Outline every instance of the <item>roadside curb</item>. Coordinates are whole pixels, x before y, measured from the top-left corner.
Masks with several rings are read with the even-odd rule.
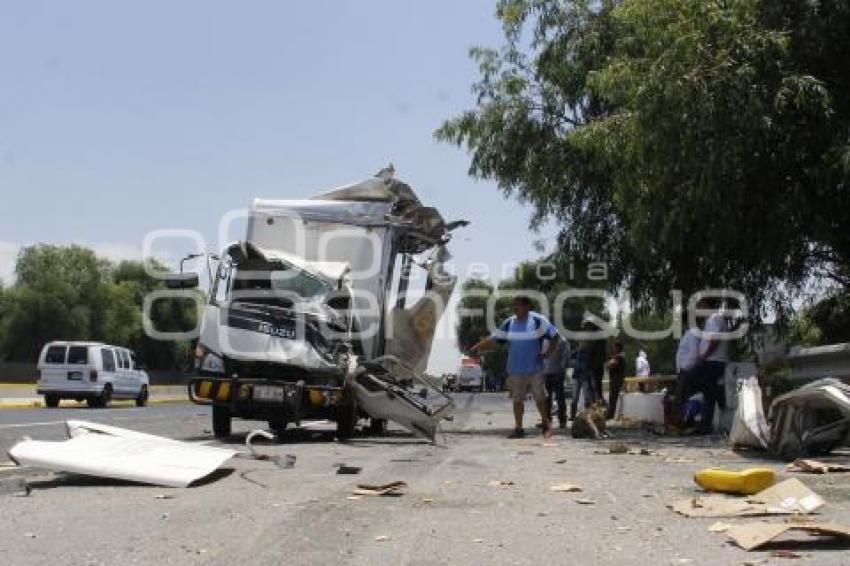
[[[45,408],[44,400],[38,399],[0,399],[0,409],[28,409]],[[148,405],[171,404],[189,402],[188,396],[174,396],[170,397],[164,397],[152,398],[148,400]],[[74,401],[62,401],[59,408],[74,408],[83,405]],[[131,405],[135,402],[131,400],[115,400],[110,403],[110,406],[124,406]]]

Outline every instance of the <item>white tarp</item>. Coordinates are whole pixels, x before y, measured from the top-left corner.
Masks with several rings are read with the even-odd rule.
[[[233,450],[188,443],[111,426],[83,421],[67,421],[69,439],[64,441],[23,440],[9,450],[9,455],[18,465],[50,470],[173,487],[185,487],[213,472],[238,452]]]
[[[729,439],[733,446],[740,447],[747,447],[767,450],[770,432],[764,415],[762,400],[762,393],[755,375],[739,379],[737,385],[738,391],[736,408]]]

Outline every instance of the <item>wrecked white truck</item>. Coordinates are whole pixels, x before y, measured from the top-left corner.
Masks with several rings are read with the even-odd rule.
[[[386,169],[374,177],[302,200],[255,200],[249,211],[246,239],[226,247],[217,263],[196,349],[198,374],[191,379],[189,387],[192,402],[213,406],[213,432],[218,438],[230,435],[232,417],[267,421],[275,432],[306,419],[335,420],[339,439],[351,438],[361,418],[369,418],[372,430],[382,431],[389,419],[433,441],[439,420],[449,415],[453,407],[451,399],[429,383],[424,374],[437,325],[457,279],[443,271],[452,230],[467,222],[446,223],[436,209],[424,206],[408,185],[394,178]],[[408,305],[408,287],[416,267],[426,277],[420,298]]]

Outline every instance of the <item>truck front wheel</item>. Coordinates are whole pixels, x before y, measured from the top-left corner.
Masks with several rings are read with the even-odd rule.
[[[231,436],[231,428],[232,416],[228,407],[220,405],[213,405],[212,417],[213,423],[213,433],[216,438],[225,438]]]
[[[336,410],[337,436],[338,440],[347,440],[354,436],[355,431],[358,420],[357,403],[351,392],[347,392],[337,406]]]

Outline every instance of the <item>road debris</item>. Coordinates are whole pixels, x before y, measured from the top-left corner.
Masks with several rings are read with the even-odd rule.
[[[797,559],[802,558],[802,555],[791,550],[783,549],[778,549],[770,552],[770,557],[774,558]]]
[[[612,444],[605,449],[599,450],[595,450],[593,454],[619,454],[638,455],[647,456],[658,455],[658,453],[647,448],[638,448],[630,449],[625,443],[617,442]]]
[[[356,495],[369,496],[399,496],[404,494],[401,490],[408,485],[403,481],[396,481],[389,483],[380,485],[358,484],[356,489],[352,492]]]
[[[719,495],[711,495],[680,500],[667,504],[671,510],[684,516],[695,518],[713,518],[795,514],[811,514],[824,505],[823,499],[797,479],[791,478],[773,486],[753,496],[746,498],[736,498]]]
[[[798,459],[787,465],[786,469],[791,472],[800,472],[818,474],[823,474],[841,472],[850,472],[850,466],[828,462],[824,462],[810,459]]]
[[[758,522],[749,524],[735,525],[725,532],[737,545],[746,550],[755,550],[771,542],[788,533],[795,533],[804,532],[807,536],[803,542],[810,546],[814,541],[809,535],[829,536],[850,542],[850,525],[827,522],[796,522],[774,523]],[[783,538],[783,542],[791,542]]]
[[[245,442],[251,453],[251,458],[260,461],[269,461],[273,463],[278,467],[282,469],[290,469],[294,468],[297,458],[296,456],[291,454],[279,455],[273,455],[261,454],[256,451],[253,442],[254,438],[261,437],[273,441],[277,441],[277,436],[270,432],[261,429],[257,429],[248,434]]]
[[[550,488],[551,491],[560,492],[581,492],[582,488],[578,485],[566,483],[562,483],[560,484],[552,485]]]
[[[170,487],[186,487],[196,481],[209,475],[237,453],[233,450],[200,445],[90,422],[68,420],[65,425],[70,439],[63,441],[41,441],[26,439],[9,449],[9,456],[20,465],[55,471],[109,478]]]
[[[352,466],[344,464],[338,464],[336,473],[340,475],[354,475],[359,474],[362,470],[362,468],[357,466]]]
[[[574,500],[576,503],[582,505],[593,505],[597,502],[595,500],[586,498],[579,498]]]
[[[165,500],[174,499],[174,495],[166,494],[157,494],[154,499],[161,500]]]
[[[8,477],[0,479],[0,495],[10,495],[20,497],[25,497],[30,495],[31,489],[26,480],[22,477]]]
[[[607,449],[594,451],[594,453],[599,454],[627,454],[629,451],[627,445],[621,442],[616,442],[607,447]]]
[[[828,378],[810,383],[775,399],[771,405],[769,422],[771,422],[770,451],[775,455],[789,461],[810,455],[825,454],[840,446],[850,444],[850,386],[836,379]]]
[[[244,480],[263,488],[268,488],[268,485],[254,479],[250,477],[250,474],[259,471],[255,469],[249,470],[241,471],[239,475]]]
[[[487,485],[491,487],[498,487],[504,489],[508,488],[516,484],[514,481],[508,480],[499,480],[495,479],[489,481]]]
[[[737,384],[738,389],[736,410],[733,420],[729,439],[734,448],[752,448],[762,450],[767,450],[770,434],[762,404],[762,394],[756,375],[738,379]]]
[[[775,472],[769,468],[751,468],[739,471],[734,471],[716,468],[709,468],[695,472],[694,481],[704,490],[739,495],[750,495],[758,493],[769,487],[775,483]]]
[[[379,535],[374,537],[374,541],[377,542],[386,542],[390,540],[390,537],[387,535]]]

